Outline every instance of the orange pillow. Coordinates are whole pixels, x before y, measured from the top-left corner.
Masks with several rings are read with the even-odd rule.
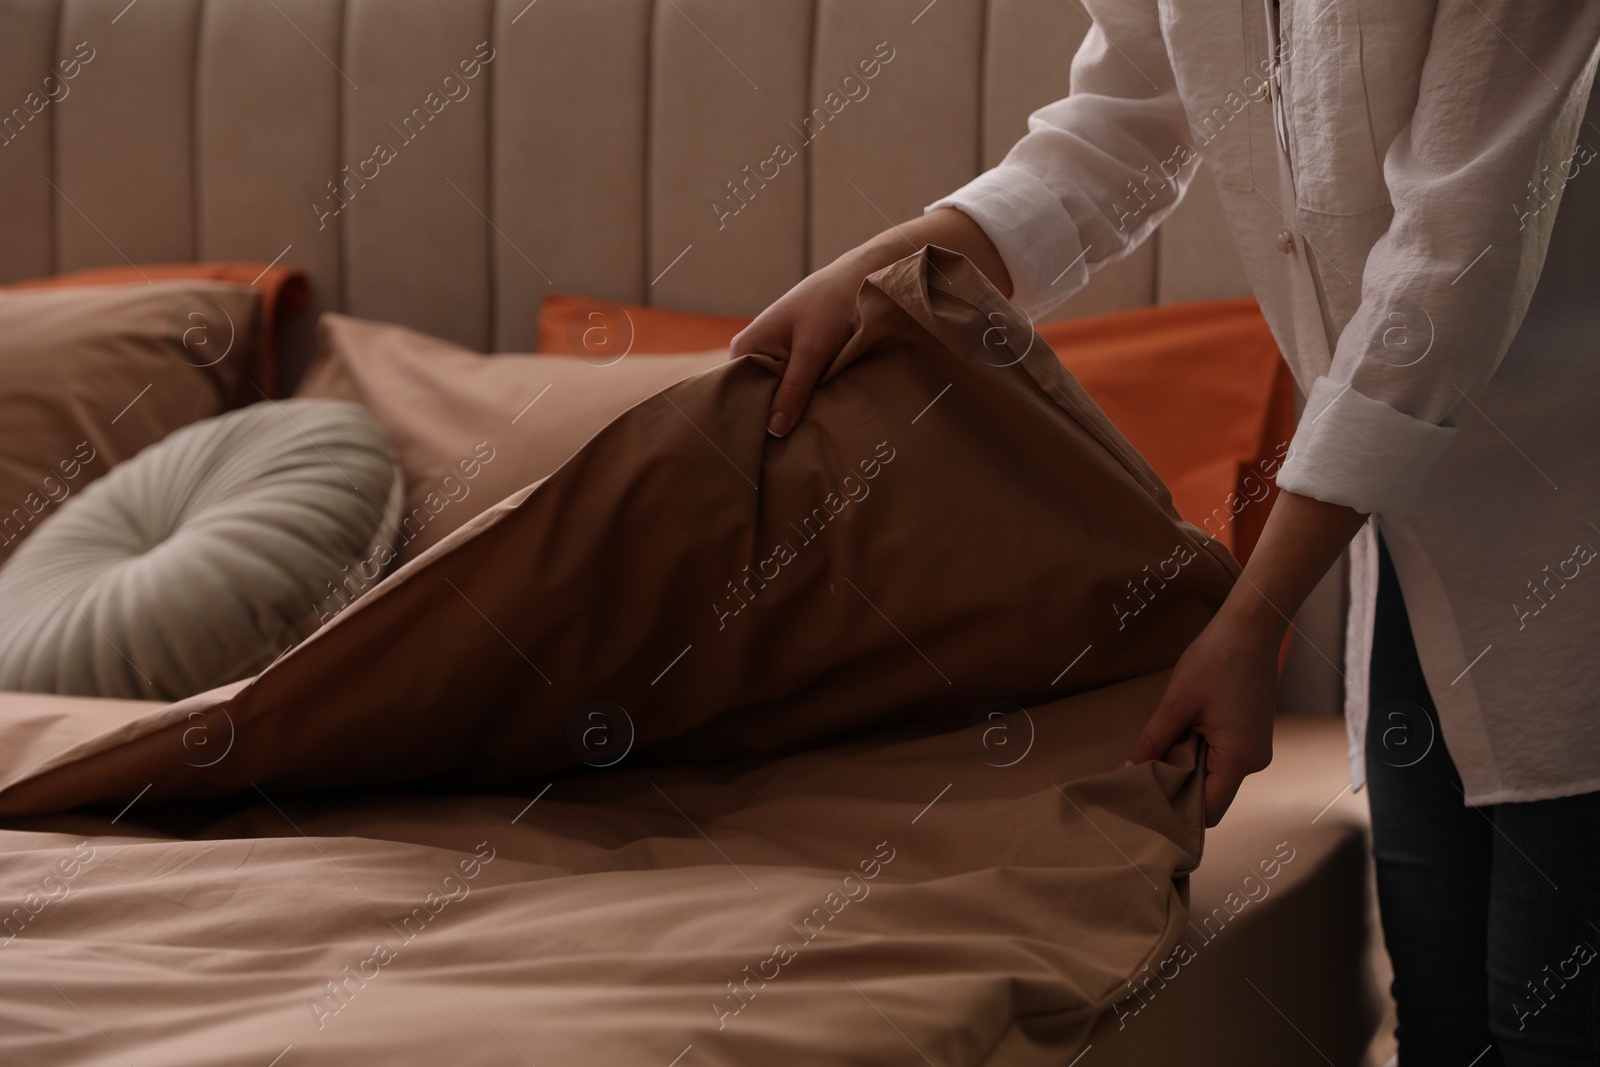
[[[1243,562],[1254,547],[1276,491],[1275,478],[1296,424],[1293,380],[1255,300],[1246,298],[1140,308],[1042,325],[1038,332],[1168,485],[1180,514],[1228,547]]]
[[[255,263],[172,263],[137,266],[96,268],[10,283],[0,288],[25,289],[126,284],[159,281],[206,280],[234,282],[253,286],[261,291],[259,333],[255,349],[258,361],[255,373],[256,382],[268,397],[275,396],[278,368],[274,341],[281,327],[308,302],[310,293],[306,277],[298,270]]]
[[[538,322],[537,354],[581,355],[593,362],[607,362],[629,353],[677,354],[694,353],[728,347],[734,336],[750,322],[749,318],[710,315],[614,303],[559,293],[545,295]]]
[[[1143,308],[1042,325],[1038,332],[1169,486],[1178,512],[1216,538],[1243,562],[1255,545],[1276,489],[1274,478],[1295,425],[1294,383],[1254,299],[1245,298]],[[660,353],[697,352],[725,346],[750,320],[603,302],[564,294],[546,295],[539,323],[539,352],[582,355],[595,360],[618,358],[625,351]]]

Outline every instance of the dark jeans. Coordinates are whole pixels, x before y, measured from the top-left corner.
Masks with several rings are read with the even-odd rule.
[[[1380,581],[1375,626],[1366,757],[1382,927],[1394,966],[1401,1067],[1492,1067],[1535,1067],[1600,1064],[1600,793],[1539,801],[1466,808],[1458,774],[1450,758],[1418,660],[1405,608],[1387,552],[1380,548]]]

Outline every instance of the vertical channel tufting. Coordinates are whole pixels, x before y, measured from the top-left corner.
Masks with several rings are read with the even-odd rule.
[[[491,41],[491,0],[349,0],[342,67],[352,82],[342,86],[345,114],[336,177],[340,194],[327,193],[322,204],[343,225],[345,307],[353,315],[399,323],[482,351],[489,348],[491,328],[488,161],[489,99],[497,53]]]
[[[992,5],[989,0],[983,0],[980,17],[977,82],[978,106],[976,147],[978,154],[978,170],[982,171],[991,165],[986,160],[985,148],[989,127],[988,115],[989,103],[988,89],[989,79],[989,30],[992,18]]]
[[[533,349],[541,297],[550,289],[621,302],[643,302],[645,283],[645,155],[651,1],[638,0],[500,0],[496,7],[491,183],[495,230],[490,233],[495,290],[494,348],[521,352]]]
[[[819,25],[805,151],[814,155],[812,268],[817,268],[871,235],[919,213],[924,205],[978,174],[978,86],[980,78],[983,0],[886,0],[866,5],[852,0],[819,0]]]
[[[412,326],[478,348],[531,348],[540,297],[549,287],[610,300],[753,314],[814,267],[998,161],[1024,129],[1027,113],[1067,92],[1071,57],[1089,26],[1079,7],[1011,0],[356,0],[6,0],[0,7],[0,211],[0,281],[96,265],[199,259],[274,259],[309,272],[317,305]],[[1220,208],[1204,174],[1148,247],[1103,270],[1062,311],[1070,316],[1164,300],[1227,296],[1247,290]],[[288,349],[307,352],[315,307],[285,340]]]
[[[655,9],[650,84],[647,299],[650,304],[732,314],[754,314],[804,276],[806,179],[796,127],[805,113],[808,76],[805,42],[813,21],[812,0],[763,0],[759,5],[721,0],[662,0]]]
[[[52,152],[56,115],[62,103],[73,95],[82,73],[69,44],[63,53],[57,41],[60,14],[58,0],[19,0],[0,6],[0,205],[4,205],[4,222],[0,224],[0,282],[48,274],[52,271],[53,249],[52,221],[58,195],[50,188]]]
[[[1015,141],[1027,132],[1027,117],[1033,110],[1068,95],[1071,59],[1091,26],[1088,17],[1074,4],[1041,4],[1033,0],[991,0],[986,46],[984,166],[996,165]],[[1149,304],[1155,293],[1156,242],[1161,238],[1159,233],[1126,258],[1094,271],[1088,286],[1063,304],[1050,318],[1066,318]]]
[[[326,205],[327,183],[338,175],[338,112],[342,77],[337,68],[343,0],[205,0],[196,70],[196,172],[198,257],[204,260],[273,262],[302,269],[310,276],[313,306],[294,320],[291,335],[283,339],[286,378],[292,379],[309,352],[315,318],[320,309],[341,307],[338,218],[320,218],[316,205]]]
[[[69,106],[56,112],[55,182],[65,203],[56,207],[56,269],[63,271],[102,265],[192,260],[195,254],[193,168],[194,65],[200,0],[167,0],[130,4],[125,0],[64,0],[60,40],[85,43],[93,55],[75,80]]]
[[[806,274],[814,270],[815,211],[816,165],[814,153],[805,152],[795,165],[803,168],[805,184],[802,255]],[[813,5],[806,60],[807,82],[803,99],[808,109],[817,98],[815,72],[823,19],[820,3]]]
[[[999,163],[1014,142],[1027,132],[1027,116],[1038,108],[1068,95],[1070,84],[1070,60],[1090,27],[1089,19],[1075,4],[1041,4],[1033,0],[991,0],[989,5],[982,96],[984,102],[982,164],[986,169]]]

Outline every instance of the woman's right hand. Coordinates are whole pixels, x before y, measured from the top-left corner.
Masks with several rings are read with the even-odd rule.
[[[732,340],[730,358],[758,352],[781,360],[787,365],[769,413],[768,430],[775,436],[784,437],[800,422],[815,385],[832,364],[856,328],[856,295],[867,276],[931,244],[964,254],[1008,299],[1011,294],[1011,281],[998,250],[972,218],[955,208],[942,208],[885,231],[804,279],[768,308]]]
[[[769,413],[768,431],[775,436],[784,437],[799,423],[815,385],[839,353],[855,329],[857,292],[872,268],[859,257],[857,249],[807,277],[770,306],[732,340],[731,359],[758,352],[784,361],[784,373]]]

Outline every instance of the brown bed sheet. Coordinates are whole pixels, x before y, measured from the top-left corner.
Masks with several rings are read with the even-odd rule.
[[[615,418],[555,472],[479,514],[364,595],[256,677],[132,718],[116,729],[53,735],[48,745],[0,720],[0,814],[35,814],[128,799],[148,788],[151,800],[208,799],[262,788],[294,792],[446,781],[464,791],[508,788],[612,754],[585,750],[585,717],[598,710],[629,729],[629,761],[694,762],[790,754],[867,729],[914,724],[925,730],[957,728],[997,698],[1025,707],[1169,668],[1226,597],[1239,567],[1226,550],[1180,519],[1160,481],[1016,310],[961,256],[931,247],[871,276],[858,295],[858,327],[811,400],[806,421],[781,441],[764,429],[783,364],[751,355],[675,383]],[[225,737],[215,758],[189,740]]]

